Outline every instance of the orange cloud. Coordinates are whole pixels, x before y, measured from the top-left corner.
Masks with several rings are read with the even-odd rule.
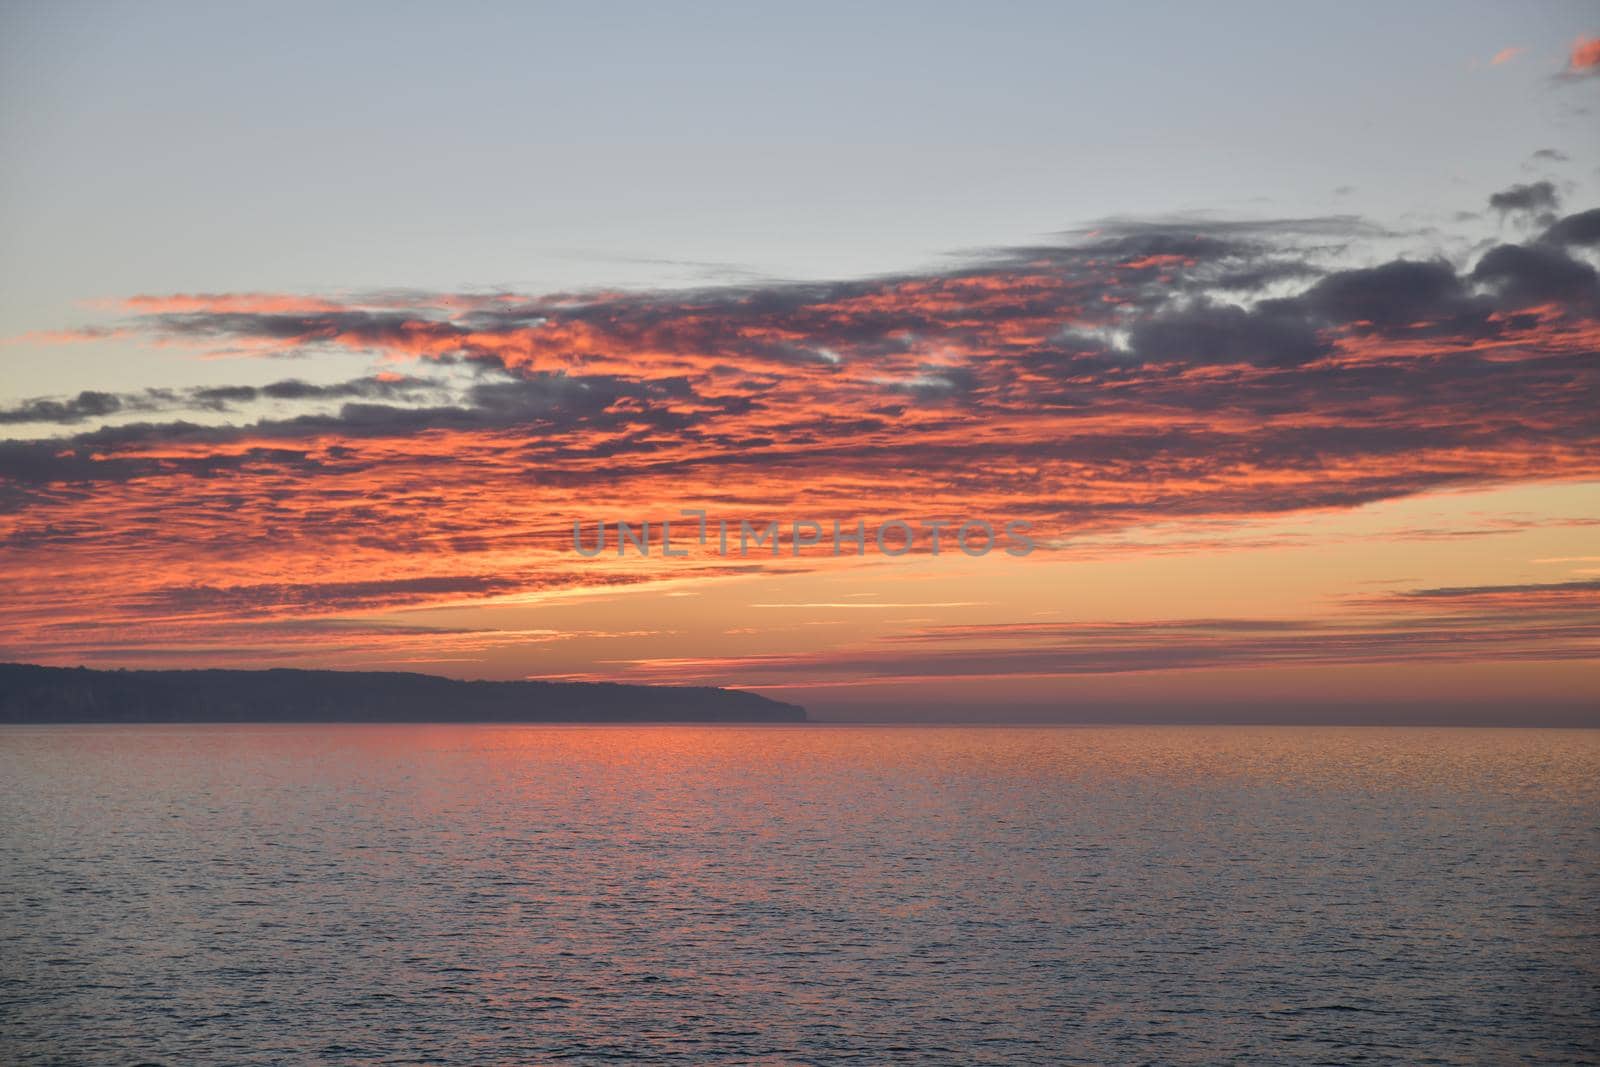
[[[1571,47],[1567,69],[1568,74],[1583,76],[1593,74],[1600,70],[1600,37],[1589,37],[1579,36]]]
[[[430,367],[427,378],[389,374],[331,386],[300,383],[31,399],[0,411],[0,422],[33,427],[34,436],[0,442],[0,539],[8,553],[8,590],[0,610],[9,656],[143,656],[160,647],[291,657],[329,637],[319,628],[345,616],[774,571],[830,572],[860,564],[812,554],[729,561],[698,547],[685,560],[580,560],[571,550],[572,521],[676,519],[681,508],[704,508],[713,520],[977,517],[1030,520],[1041,543],[1166,521],[1229,520],[1356,505],[1449,487],[1600,477],[1600,432],[1593,419],[1600,332],[1594,270],[1560,249],[1590,232],[1581,214],[1553,224],[1544,240],[1494,249],[1472,265],[1412,260],[1342,271],[1297,255],[1294,226],[1124,227],[1080,245],[1030,249],[950,271],[831,283],[581,295],[391,293],[333,299],[289,294],[208,294],[134,298],[122,328],[155,342],[363,352]],[[428,645],[428,635],[338,633],[349,655]]]
[[[1497,52],[1490,61],[1491,65],[1502,65],[1511,61],[1527,50],[1523,47],[1519,46],[1513,46],[1504,48]]]
[[[135,295],[122,301],[122,306],[129,310],[144,314],[205,312],[260,314],[288,314],[339,311],[344,305],[331,300],[309,296],[263,293],[240,293],[236,294],[199,294]]]

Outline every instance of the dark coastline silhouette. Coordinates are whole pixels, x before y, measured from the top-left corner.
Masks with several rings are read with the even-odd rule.
[[[257,670],[101,670],[0,663],[0,723],[369,722],[805,722],[805,709],[747,692],[709,687],[680,687],[545,681],[463,681],[416,673],[281,669]]]

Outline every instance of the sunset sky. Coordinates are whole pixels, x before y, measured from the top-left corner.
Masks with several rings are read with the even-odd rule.
[[[1600,19],[1592,3],[1341,5],[937,6],[707,6],[692,16],[643,5],[471,6],[460,19],[402,6],[4,4],[0,27],[0,660],[103,667],[279,666],[414,670],[466,678],[547,678],[731,685],[802,703],[822,718],[1113,716],[1161,707],[1600,707]],[[686,538],[684,558],[574,552],[572,523],[674,521],[687,508],[733,523],[930,521],[1030,522],[1034,553],[850,555],[819,548],[730,558]]]

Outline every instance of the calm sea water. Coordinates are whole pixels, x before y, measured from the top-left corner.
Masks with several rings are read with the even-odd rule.
[[[0,742],[0,1061],[12,1064],[719,1062],[808,1063],[1593,1062],[1600,1038],[1600,732],[1429,729],[318,726],[6,727]]]

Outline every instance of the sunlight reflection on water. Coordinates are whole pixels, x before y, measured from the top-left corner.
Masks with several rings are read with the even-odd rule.
[[[1586,1061],[1599,1052],[1600,732],[1436,729],[474,726],[109,726],[0,729],[0,938],[0,1058],[12,1063],[525,1062],[629,1056],[648,1061],[886,1062]]]

